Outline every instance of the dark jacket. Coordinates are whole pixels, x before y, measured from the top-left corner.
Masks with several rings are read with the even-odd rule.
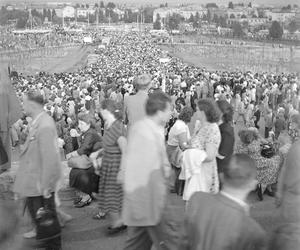
[[[233,153],[234,149],[234,145],[235,141],[234,136],[234,130],[230,123],[222,123],[219,127],[221,135],[221,142],[219,148],[219,154],[226,157],[223,159],[221,159],[217,158],[218,173],[219,172],[223,172],[223,168],[228,162],[230,157]]]
[[[216,195],[200,192],[196,192],[191,198],[188,204],[185,220],[184,229],[184,236],[182,241],[182,245],[177,249],[184,250],[259,250],[264,249],[266,244],[265,239],[265,233],[258,223],[248,216],[245,210],[241,205],[221,194],[216,194]]]
[[[102,139],[96,131],[95,129],[91,128],[85,132],[82,136],[82,142],[77,152],[80,155],[85,155],[89,156],[91,153],[96,151],[101,148],[102,148]]]

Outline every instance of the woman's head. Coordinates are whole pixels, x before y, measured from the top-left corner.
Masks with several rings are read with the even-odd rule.
[[[179,119],[185,122],[185,123],[189,123],[190,122],[194,112],[193,113],[193,109],[189,107],[184,107],[181,111],[178,117],[178,119]]]
[[[86,113],[79,113],[78,116],[78,126],[80,130],[80,131],[85,132],[90,128],[93,121],[93,117],[90,114]]]
[[[113,119],[122,120],[123,116],[123,108],[121,103],[118,103],[110,99],[105,99],[101,104],[101,114],[104,120],[107,121]]]
[[[240,130],[238,134],[242,143],[247,145],[258,139],[257,131],[253,129],[243,129],[245,130]]]
[[[206,121],[211,123],[215,123],[219,121],[220,119],[221,113],[217,105],[213,100],[207,99],[202,99],[198,101],[197,109],[196,114],[197,112],[197,116],[200,121]]]
[[[221,100],[217,101],[217,104],[222,114],[222,119],[224,123],[228,123],[232,122],[233,118],[233,115],[234,113],[232,105],[231,105],[225,100]]]
[[[300,130],[300,114],[295,114],[291,116],[291,129],[298,130]]]

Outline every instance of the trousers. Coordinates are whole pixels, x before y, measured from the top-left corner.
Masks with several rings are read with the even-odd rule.
[[[43,196],[39,196],[35,197],[27,197],[26,201],[26,205],[30,216],[32,220],[36,227],[37,232],[37,236],[44,234],[42,233],[44,232],[39,232],[39,227],[37,227],[37,221],[36,216],[37,212],[40,208],[44,206],[44,200]],[[61,237],[59,234],[59,236],[46,240],[39,240],[39,246],[40,248],[44,248],[46,250],[61,250]],[[48,205],[51,210],[55,213],[55,217],[56,223],[59,223],[58,218],[56,214],[55,201],[55,196],[52,192],[51,197],[48,201]]]

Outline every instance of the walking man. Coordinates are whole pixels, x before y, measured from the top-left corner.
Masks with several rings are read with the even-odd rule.
[[[166,152],[164,137],[164,127],[166,123],[170,118],[171,112],[171,98],[162,92],[156,92],[150,95],[146,103],[146,117],[133,125],[129,130],[128,145],[121,167],[123,172],[124,200],[122,215],[124,224],[128,226],[128,237],[125,244],[125,250],[150,250],[153,243],[157,250],[166,249],[172,249],[167,247],[165,233],[161,226],[162,214],[165,207],[167,191],[167,179],[170,173],[170,167]]]
[[[17,173],[14,190],[18,195],[25,198],[27,208],[36,230],[36,238],[39,244],[47,250],[57,250],[61,249],[60,228],[57,228],[58,222],[55,205],[54,196],[55,187],[60,177],[61,170],[60,167],[60,159],[59,150],[57,144],[57,133],[54,121],[43,109],[44,101],[43,97],[40,92],[30,91],[24,95],[24,112],[33,119],[30,127],[28,136],[20,156],[20,166]],[[42,208],[47,206],[52,218],[52,224],[47,227],[41,227],[37,218],[38,212]]]

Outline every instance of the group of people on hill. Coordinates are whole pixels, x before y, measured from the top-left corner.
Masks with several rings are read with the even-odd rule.
[[[171,56],[166,64],[159,60],[167,55],[151,40],[150,34],[130,33],[114,33],[110,46],[103,50],[95,64],[88,65],[76,71],[52,74],[41,72],[35,75],[27,76],[21,74],[12,80],[16,93],[24,108],[24,116],[12,125],[10,134],[14,147],[20,146],[22,167],[18,172],[15,184],[15,192],[27,198],[27,204],[35,229],[28,235],[43,239],[43,231],[35,215],[45,197],[50,206],[55,212],[56,185],[60,177],[58,152],[67,161],[70,168],[69,185],[78,192],[73,206],[80,208],[87,206],[96,199],[100,207],[92,218],[99,220],[107,218],[111,221],[106,233],[113,235],[128,230],[128,235],[124,249],[150,249],[153,243],[157,249],[208,249],[267,249],[266,235],[257,223],[249,217],[249,207],[246,202],[249,193],[256,189],[259,199],[263,200],[263,192],[274,197],[277,183],[277,200],[287,226],[277,229],[277,240],[272,242],[272,249],[291,249],[298,242],[283,240],[289,227],[296,238],[300,219],[294,213],[300,198],[295,194],[299,188],[299,173],[291,177],[298,167],[295,163],[298,156],[295,152],[299,149],[298,139],[300,128],[299,108],[300,98],[299,76],[295,74],[256,74],[252,72],[215,72],[189,65]],[[167,218],[169,191],[178,193],[186,203],[186,215],[183,235],[175,237],[171,218]],[[54,240],[45,239],[51,250],[62,248],[58,229]],[[59,222],[70,219],[63,211],[56,211],[53,221]],[[233,131],[240,127],[238,141]],[[267,149],[263,151],[262,145],[268,145]],[[232,230],[222,231],[230,226]],[[284,248],[288,242],[291,248]],[[264,136],[259,132],[264,129]]]

